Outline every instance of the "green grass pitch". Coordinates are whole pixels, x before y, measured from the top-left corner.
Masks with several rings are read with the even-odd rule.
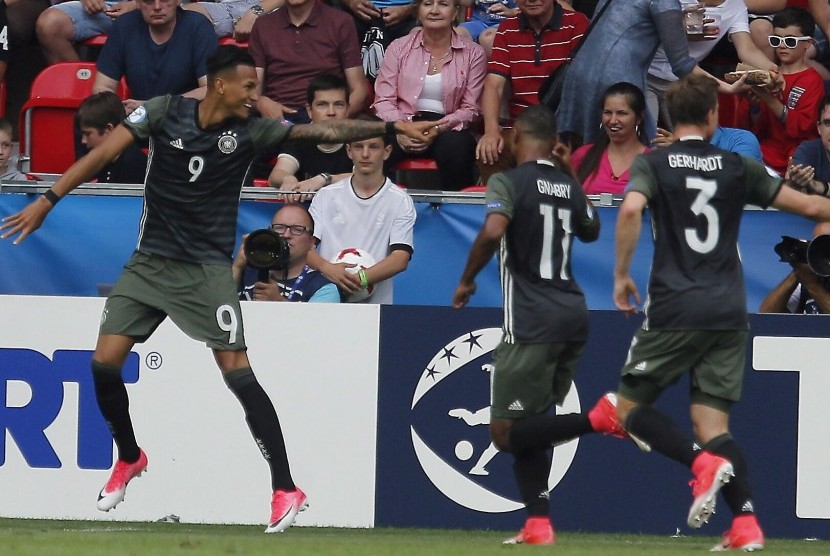
[[[0,553],[4,556],[126,556],[233,555],[256,556],[260,555],[407,556],[411,555],[474,556],[551,553],[564,556],[569,555],[689,555],[706,553],[719,539],[707,536],[663,536],[579,533],[560,530],[556,547],[504,546],[500,542],[510,534],[500,531],[473,531],[381,528],[375,529],[351,529],[296,527],[282,534],[264,535],[262,527],[176,524],[171,523],[84,522],[78,521],[0,519]],[[806,555],[830,554],[830,542],[818,540],[769,539],[765,554]]]

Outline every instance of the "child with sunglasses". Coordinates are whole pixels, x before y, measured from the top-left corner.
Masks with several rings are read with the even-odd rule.
[[[769,44],[774,50],[781,74],[785,84],[782,91],[776,93],[764,87],[754,87],[748,92],[750,129],[759,137],[764,163],[783,175],[789,160],[797,146],[802,142],[817,137],[815,116],[824,93],[824,83],[819,73],[807,65],[805,54],[813,41],[812,37],[815,27],[814,19],[808,11],[798,8],[787,8],[773,16],[773,34],[769,36]]]

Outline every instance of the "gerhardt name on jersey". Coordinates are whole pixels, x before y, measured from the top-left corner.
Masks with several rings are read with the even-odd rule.
[[[700,157],[681,154],[670,154],[668,157],[668,163],[671,168],[688,168],[700,171],[712,171],[723,169],[722,155],[715,155],[704,157]]]
[[[566,183],[552,183],[543,179],[537,179],[537,189],[541,194],[554,196],[569,199],[570,195],[571,185]]]

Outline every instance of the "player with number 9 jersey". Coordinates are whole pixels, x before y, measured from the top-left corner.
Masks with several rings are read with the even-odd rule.
[[[256,156],[274,152],[291,128],[263,119],[230,119],[212,129],[200,129],[197,116],[199,101],[195,99],[169,95],[149,100],[126,119],[124,125],[139,140],[151,140],[138,250],[193,263],[228,264],[232,259],[236,236],[236,226],[241,187],[250,181],[251,166]]]
[[[414,138],[431,138],[438,132],[432,122],[380,122],[349,120],[289,127],[277,121],[250,118],[259,93],[255,62],[245,50],[235,46],[221,46],[207,61],[207,89],[203,100],[167,96],[148,100],[110,133],[103,143],[70,167],[42,196],[0,223],[0,240],[18,234],[17,243],[39,228],[51,209],[67,194],[117,158],[138,139],[151,139],[138,246],[106,301],[91,366],[97,402],[119,452],[110,478],[98,495],[97,509],[108,512],[124,500],[128,483],[146,470],[148,458],[137,442],[121,367],[135,344],[146,340],[167,317],[192,338],[205,342],[211,349],[226,384],[242,405],[249,428],[271,471],[271,515],[266,533],[284,532],[307,505],[306,496],[292,480],[281,426],[272,402],[256,378],[247,355],[240,306],[231,268],[240,193],[255,156],[273,152],[285,137],[320,143],[345,142],[400,132]],[[168,497],[191,495],[196,486],[180,487],[177,483]]]

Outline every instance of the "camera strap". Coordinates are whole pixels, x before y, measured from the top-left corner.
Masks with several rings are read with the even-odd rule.
[[[285,297],[289,301],[293,301],[296,292],[310,271],[310,267],[306,264],[303,269],[299,275],[294,279],[290,286],[286,283],[285,287],[291,289]]]

